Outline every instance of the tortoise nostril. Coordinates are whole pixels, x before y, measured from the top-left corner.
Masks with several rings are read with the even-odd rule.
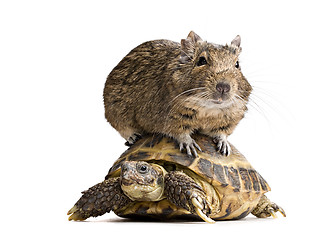
[[[126,172],[128,169],[127,165],[123,163],[121,166],[121,170],[122,172]]]
[[[216,86],[217,91],[221,93],[221,94],[228,93],[230,90],[230,85],[225,83],[220,82],[220,84],[219,82]]]

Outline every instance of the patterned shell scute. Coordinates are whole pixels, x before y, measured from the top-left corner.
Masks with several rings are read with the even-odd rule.
[[[208,180],[208,181],[214,185],[218,185],[221,187],[226,187],[233,188],[233,191],[238,192],[240,191],[247,192],[253,191],[254,192],[264,193],[270,190],[270,187],[260,174],[255,170],[251,166],[248,162],[242,162],[236,161],[228,164],[222,163],[216,163],[215,160],[208,160],[203,158],[199,158],[196,164],[191,166],[190,169],[191,169]]]
[[[193,136],[195,140],[201,148],[203,152],[199,152],[199,157],[196,158],[188,156],[185,152],[180,152],[178,144],[173,139],[157,135],[145,137],[141,139],[122,154],[120,158],[116,161],[106,177],[107,178],[115,174],[115,172],[119,171],[121,163],[124,161],[133,161],[137,160],[144,161],[159,161],[166,162],[185,167],[193,171],[201,177],[205,179],[216,187],[223,188],[229,188],[236,192],[254,192],[263,193],[270,191],[270,187],[262,177],[250,164],[240,152],[231,144],[232,152],[230,156],[226,157],[217,152],[216,147],[210,137],[198,134]]]

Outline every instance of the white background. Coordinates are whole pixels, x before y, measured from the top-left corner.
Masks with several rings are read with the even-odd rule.
[[[266,239],[309,237],[316,239],[327,235],[322,223],[327,223],[327,154],[327,60],[327,8],[322,1],[176,1],[56,1],[0,1],[0,120],[1,234],[8,239],[28,238],[39,239],[100,239],[125,237],[123,239],[153,239],[176,236],[180,238],[233,239],[241,238]],[[241,34],[243,51],[240,63],[244,73],[255,89],[249,111],[229,140],[238,148],[269,183],[272,189],[268,196],[284,208],[288,218],[268,219],[257,219],[251,216],[239,221],[221,222],[212,225],[200,222],[185,223],[135,222],[116,217],[113,213],[85,222],[68,222],[66,213],[80,197],[80,192],[103,180],[110,166],[126,148],[122,137],[105,121],[102,97],[103,87],[108,73],[131,49],[144,41],[163,38],[178,41],[186,36],[192,29],[206,40],[222,44],[229,43],[237,34]]]

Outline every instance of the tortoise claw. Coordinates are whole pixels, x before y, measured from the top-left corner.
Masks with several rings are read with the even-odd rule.
[[[285,211],[281,208],[278,209],[278,211],[284,216],[282,217],[286,217],[286,215]]]
[[[277,216],[272,208],[270,209],[268,209],[268,210],[270,214],[273,218],[277,218]]]
[[[194,206],[194,208],[199,217],[200,217],[206,222],[211,223],[215,223],[215,221],[207,216],[203,211],[204,207],[202,205],[196,198],[192,198],[192,200],[191,201]]]
[[[286,213],[285,212],[281,207],[274,203],[272,203],[272,206],[271,206],[274,212],[280,212],[284,218],[285,216],[286,218]]]
[[[90,216],[89,214],[80,210],[80,208],[79,208],[75,205],[68,211],[67,215],[70,215],[68,219],[70,221],[74,220],[75,221],[82,221],[86,219]]]
[[[78,210],[78,208],[75,204],[67,213],[67,215],[70,215]]]

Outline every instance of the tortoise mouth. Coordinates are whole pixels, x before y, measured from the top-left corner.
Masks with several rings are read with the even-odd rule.
[[[136,182],[128,179],[121,179],[121,184],[125,186],[129,186],[135,183]]]
[[[160,185],[140,184],[134,181],[121,181],[121,188],[122,190],[131,200],[136,201],[157,201],[163,198],[163,195],[164,187]]]
[[[127,186],[134,185],[132,184],[146,186],[150,186],[154,185],[154,179],[150,178],[140,177],[138,175],[134,174],[123,174],[123,176],[121,178],[121,184]]]

